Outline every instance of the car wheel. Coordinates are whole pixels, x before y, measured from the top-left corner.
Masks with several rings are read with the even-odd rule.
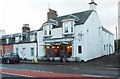
[[[7,64],[10,64],[10,60],[7,60]]]

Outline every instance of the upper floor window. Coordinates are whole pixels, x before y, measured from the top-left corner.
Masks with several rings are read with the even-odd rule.
[[[51,36],[52,34],[52,25],[45,25],[43,28],[43,29],[44,34],[43,32],[44,36]]]
[[[30,41],[35,41],[35,34],[31,34],[33,35],[30,35]]]
[[[20,42],[20,38],[17,36],[16,38],[15,36],[15,41],[16,43]]]
[[[9,38],[7,38],[6,41],[7,44],[9,44]]]
[[[74,21],[67,21],[63,22],[63,34],[73,34],[74,32]]]

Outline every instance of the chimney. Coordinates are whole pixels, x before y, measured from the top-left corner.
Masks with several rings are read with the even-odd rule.
[[[91,0],[90,4],[89,2],[90,8],[90,10],[95,10],[96,12],[96,8],[97,4],[93,1],[95,0]]]
[[[30,29],[29,24],[23,24],[22,31],[22,32],[26,32],[30,31]]]
[[[47,18],[48,20],[58,16],[57,11],[51,9],[50,8],[48,13],[47,11]]]

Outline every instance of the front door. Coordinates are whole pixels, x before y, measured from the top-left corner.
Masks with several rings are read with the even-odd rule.
[[[22,59],[25,59],[26,57],[26,48],[22,48]]]

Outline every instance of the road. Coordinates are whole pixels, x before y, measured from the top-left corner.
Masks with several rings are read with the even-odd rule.
[[[72,66],[58,65],[49,65],[33,64],[2,64],[2,67],[1,67],[3,74],[8,73],[17,74],[18,77],[19,73],[22,77],[23,76],[25,75],[22,73],[27,72],[25,73],[26,77],[36,77],[34,78],[41,77],[51,77],[51,76],[55,77],[53,76],[58,77],[65,77],[63,76],[71,77],[75,77],[73,76],[79,77],[83,76],[87,77],[98,77],[102,78],[105,77],[105,79],[113,77],[111,78],[116,79],[118,78],[118,68],[109,68],[93,67],[95,66],[91,67],[82,66],[80,67],[76,66]],[[31,73],[35,74],[31,76]],[[45,75],[47,74],[48,76]],[[92,79],[94,78],[90,78]],[[26,74],[27,73],[29,74]],[[36,74],[38,75],[35,75]],[[40,75],[41,74],[43,75]]]

